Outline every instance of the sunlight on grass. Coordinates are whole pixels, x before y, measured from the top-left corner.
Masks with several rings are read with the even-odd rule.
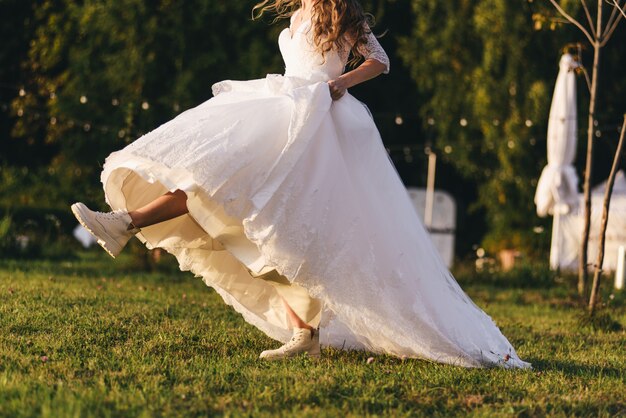
[[[368,353],[324,349],[320,362],[301,357],[284,362],[267,363],[256,360],[260,351],[278,344],[244,322],[219,296],[190,274],[172,271],[149,273],[134,270],[128,260],[114,261],[90,252],[75,260],[62,262],[0,260],[0,415],[9,417],[118,416],[294,415],[301,416],[427,415],[522,416],[555,415],[613,416],[626,413],[624,331],[602,332],[580,326],[575,298],[567,283],[512,289],[493,282],[462,280],[464,288],[493,317],[524,359],[534,363],[533,371],[474,370]],[[617,295],[613,315],[622,325],[626,322],[623,295]]]

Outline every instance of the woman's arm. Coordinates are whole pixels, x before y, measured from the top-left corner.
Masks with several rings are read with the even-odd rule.
[[[328,81],[329,86],[332,99],[337,100],[343,96],[348,88],[350,88],[365,81],[369,80],[387,71],[388,65],[373,58],[368,58],[360,66],[355,69],[345,73],[336,79]]]
[[[332,80],[328,82],[332,99],[336,100],[342,97],[345,93],[347,89],[363,82],[371,79],[383,73],[389,73],[389,58],[373,33],[370,31],[367,36],[367,42],[359,47],[359,52],[364,56],[365,60],[359,67],[342,75],[336,79]]]

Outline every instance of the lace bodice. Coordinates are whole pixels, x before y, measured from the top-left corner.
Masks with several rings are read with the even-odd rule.
[[[279,37],[279,45],[285,64],[285,75],[300,78],[325,81],[339,77],[344,71],[349,55],[349,50],[333,50],[326,53],[324,57],[315,49],[312,37],[311,20],[302,22],[294,31],[292,25],[282,31]],[[390,63],[387,55],[373,33],[369,33],[367,43],[359,48],[359,52],[367,59],[374,59],[382,63],[386,66],[385,74],[389,72]],[[291,17],[291,24],[298,12]]]

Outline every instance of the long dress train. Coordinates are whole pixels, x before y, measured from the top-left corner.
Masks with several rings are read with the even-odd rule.
[[[161,247],[176,256],[182,270],[190,270],[212,287],[250,323],[271,337],[284,342],[292,335],[281,298],[285,298],[303,320],[320,328],[321,344],[427,359],[469,367],[527,367],[491,319],[466,296],[446,268],[414,210],[408,195],[387,154],[367,107],[348,94],[333,102],[326,82],[343,73],[348,53],[334,50],[321,57],[311,45],[310,21],[292,34],[288,27],[280,34],[279,44],[286,66],[285,74],[248,81],[224,81],[213,85],[213,98],[183,113],[107,158],[101,178],[111,208],[134,210],[168,191],[185,190],[189,214],[143,229],[137,236],[149,247]],[[388,58],[372,34],[362,52],[388,65]]]

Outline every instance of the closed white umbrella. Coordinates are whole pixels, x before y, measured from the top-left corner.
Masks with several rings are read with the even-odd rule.
[[[539,180],[535,196],[535,201],[538,215],[542,217],[558,212],[567,213],[578,205],[578,178],[573,164],[575,155],[577,136],[576,80],[574,70],[579,65],[570,54],[563,54],[559,65],[560,69],[555,86],[548,123],[547,150],[548,163],[543,170]],[[554,209],[558,205],[558,210]]]
[[[547,142],[547,154],[548,164],[543,170],[537,186],[535,201],[538,215],[544,217],[550,214],[554,215],[550,261],[551,267],[558,268],[561,248],[560,215],[568,213],[577,207],[579,201],[578,188],[578,178],[573,164],[575,156],[577,137],[576,81],[574,70],[579,66],[570,54],[563,54],[559,64],[560,68],[555,87],[549,116]]]

